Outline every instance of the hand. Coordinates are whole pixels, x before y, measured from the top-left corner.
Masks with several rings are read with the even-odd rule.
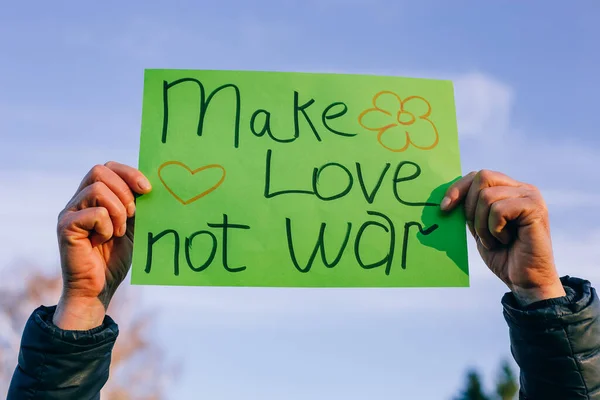
[[[545,203],[538,189],[531,185],[519,182],[501,173],[483,170],[478,172],[472,172],[450,186],[441,204],[442,211],[450,211],[463,202],[468,226],[477,243],[477,248],[486,265],[508,286],[523,305],[546,299],[566,296],[555,267],[552,248],[548,213]]]
[[[97,165],[85,176],[74,196],[59,215],[57,230],[63,279],[63,291],[53,321],[56,326],[68,330],[89,330],[102,324],[108,305],[117,288],[127,274],[131,264],[133,244],[133,226],[135,210],[134,192],[140,194],[148,193],[151,189],[150,183],[141,172],[131,167],[114,162],[109,162],[104,165]]]

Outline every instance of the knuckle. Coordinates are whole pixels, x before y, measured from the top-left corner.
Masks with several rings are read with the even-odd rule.
[[[120,203],[119,203],[111,216],[113,218],[118,222],[125,222],[127,218],[127,214],[125,206]]]
[[[98,220],[104,220],[110,218],[109,213],[107,209],[103,207],[98,207],[96,208],[95,209],[95,218]]]
[[[536,202],[537,204],[537,209],[541,214],[541,215],[545,217],[549,215],[549,210],[547,205],[544,200],[540,198],[538,202]]]
[[[89,191],[91,196],[98,198],[102,197],[104,194],[106,189],[106,185],[102,182],[101,181],[97,181],[92,184],[89,187],[88,191]]]
[[[497,213],[499,210],[500,206],[498,202],[491,204],[490,209],[490,213]]]
[[[479,199],[482,202],[486,205],[491,205],[493,201],[494,196],[493,195],[493,191],[489,188],[485,188],[480,191]]]
[[[492,179],[495,173],[492,171],[487,169],[483,169],[478,172],[478,174],[479,180],[483,182],[486,181],[488,181]]]
[[[490,205],[490,214],[494,215],[495,216],[501,215],[502,211],[502,207],[501,203],[497,202],[494,203]]]
[[[105,167],[110,168],[115,166],[116,162],[111,160],[107,161],[104,165]]]
[[[530,184],[526,184],[526,189],[528,193],[527,197],[533,202],[537,209],[547,213],[548,212],[547,205],[542,195],[540,190],[535,186]]]
[[[68,210],[64,210],[59,213],[57,222],[57,226],[56,228],[59,239],[63,238],[65,231],[68,229],[72,222],[72,218],[69,215],[71,214],[66,211]]]
[[[57,222],[58,224],[63,220],[65,215],[66,209],[64,209],[60,211],[57,216]]]
[[[58,217],[57,224],[57,231],[59,235],[60,236],[62,232],[66,229],[67,225],[67,223],[66,218],[65,218],[63,213],[61,212]]]
[[[134,198],[132,193],[128,186],[122,186],[117,189],[115,194],[120,198],[124,200],[125,203],[131,202]]]
[[[104,165],[98,164],[97,163],[90,171],[90,175],[93,181],[97,181],[101,179],[104,174],[106,168]]]

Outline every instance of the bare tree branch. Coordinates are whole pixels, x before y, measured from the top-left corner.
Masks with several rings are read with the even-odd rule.
[[[119,324],[120,333],[113,352],[110,378],[102,392],[102,398],[109,400],[162,400],[169,384],[174,376],[175,370],[166,364],[164,354],[150,335],[152,322],[157,316],[141,312],[138,308],[139,301],[131,301],[133,296],[133,287],[122,287],[111,303],[108,312]],[[52,305],[57,303],[61,292],[62,280],[59,274],[50,275],[44,274],[40,268],[24,263],[11,270],[21,272],[24,278],[15,280],[14,273],[9,280],[0,281],[0,397],[4,399],[16,365],[22,330],[28,318],[34,309],[41,305]]]

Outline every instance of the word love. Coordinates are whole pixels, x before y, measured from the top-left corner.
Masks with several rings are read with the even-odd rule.
[[[333,161],[313,168],[310,184],[311,189],[291,189],[272,191],[272,171],[283,171],[287,168],[273,168],[272,155],[272,150],[269,149],[266,155],[264,197],[268,199],[281,195],[298,194],[314,195],[319,199],[325,201],[332,201],[343,197],[349,194],[355,185],[354,173],[345,165]],[[427,206],[438,206],[438,203],[409,201],[400,197],[399,184],[409,182],[418,178],[421,174],[421,169],[419,165],[411,161],[403,161],[398,163],[392,176],[392,189],[394,196],[398,202],[406,206],[422,207]],[[391,163],[386,163],[375,181],[368,183],[363,174],[363,168],[360,162],[356,162],[354,166],[356,173],[356,179],[365,199],[369,204],[373,204],[384,179],[391,167]],[[346,177],[345,182],[337,192],[324,194],[323,186],[318,184],[328,173],[335,174],[336,170]],[[288,179],[280,179],[289,185]],[[412,172],[404,173],[411,170]]]

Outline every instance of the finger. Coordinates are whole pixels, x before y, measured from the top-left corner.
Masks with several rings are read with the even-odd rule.
[[[464,200],[464,207],[467,223],[473,227],[474,223],[475,212],[480,191],[485,188],[497,186],[502,186],[517,187],[521,184],[519,182],[501,173],[487,170],[481,170],[475,175],[472,183]]]
[[[99,181],[105,183],[120,199],[127,209],[128,216],[133,216],[135,212],[135,206],[134,197],[132,190],[142,194],[149,191],[150,185],[146,178],[138,171],[130,167],[121,164],[109,162],[107,165],[97,165],[91,169],[81,183],[77,192],[94,183]],[[141,185],[149,189],[143,189],[139,186]],[[135,175],[137,175],[137,182]],[[133,173],[132,170],[137,173]]]
[[[104,165],[118,175],[123,180],[126,182],[130,189],[140,194],[144,194],[150,192],[152,188],[149,181],[138,169],[113,161],[109,161]],[[135,200],[132,201],[126,205],[129,217],[132,217],[135,213]],[[131,194],[130,190],[128,193]]]
[[[147,178],[137,169],[124,164],[112,161],[109,161],[104,165],[108,168],[113,171],[127,183],[129,187],[137,193],[141,194],[148,193],[151,189],[151,185]]]
[[[72,199],[67,208],[74,211],[94,207],[102,207],[106,208],[113,224],[113,229],[115,236],[122,236],[126,233],[127,211],[125,206],[113,191],[111,191],[107,185],[100,180],[86,187]]]
[[[80,238],[89,238],[92,246],[97,246],[111,239],[113,235],[113,225],[107,209],[103,207],[95,207],[67,213],[63,217],[59,227],[59,237],[63,240],[70,238],[69,231],[75,233],[76,240],[78,234]]]
[[[477,172],[473,171],[463,177],[452,184],[447,190],[444,197],[441,202],[440,207],[443,211],[449,211],[453,209],[462,201],[471,185]]]
[[[525,197],[509,198],[495,202],[490,208],[490,212],[488,220],[488,224],[490,231],[495,233],[504,232],[509,235],[509,241],[512,241],[516,232],[512,232],[508,229],[509,223],[513,221],[522,226],[524,221],[525,225],[529,222],[527,216],[533,215],[540,212],[540,205],[536,200],[529,196]]]
[[[510,239],[507,231],[501,230],[497,232],[491,229],[488,223],[489,222],[490,210],[494,203],[498,201],[510,198],[518,198],[527,196],[528,193],[526,189],[520,187],[498,186],[483,188],[479,193],[479,195],[474,216],[473,225],[476,236],[480,238],[483,246],[488,250],[496,248],[500,243],[505,245],[509,243]]]
[[[104,165],[96,165],[87,174],[82,181],[75,196],[89,186],[97,182],[102,182],[117,196],[126,207],[128,216],[132,216],[135,211],[134,195],[125,181],[116,173]]]

